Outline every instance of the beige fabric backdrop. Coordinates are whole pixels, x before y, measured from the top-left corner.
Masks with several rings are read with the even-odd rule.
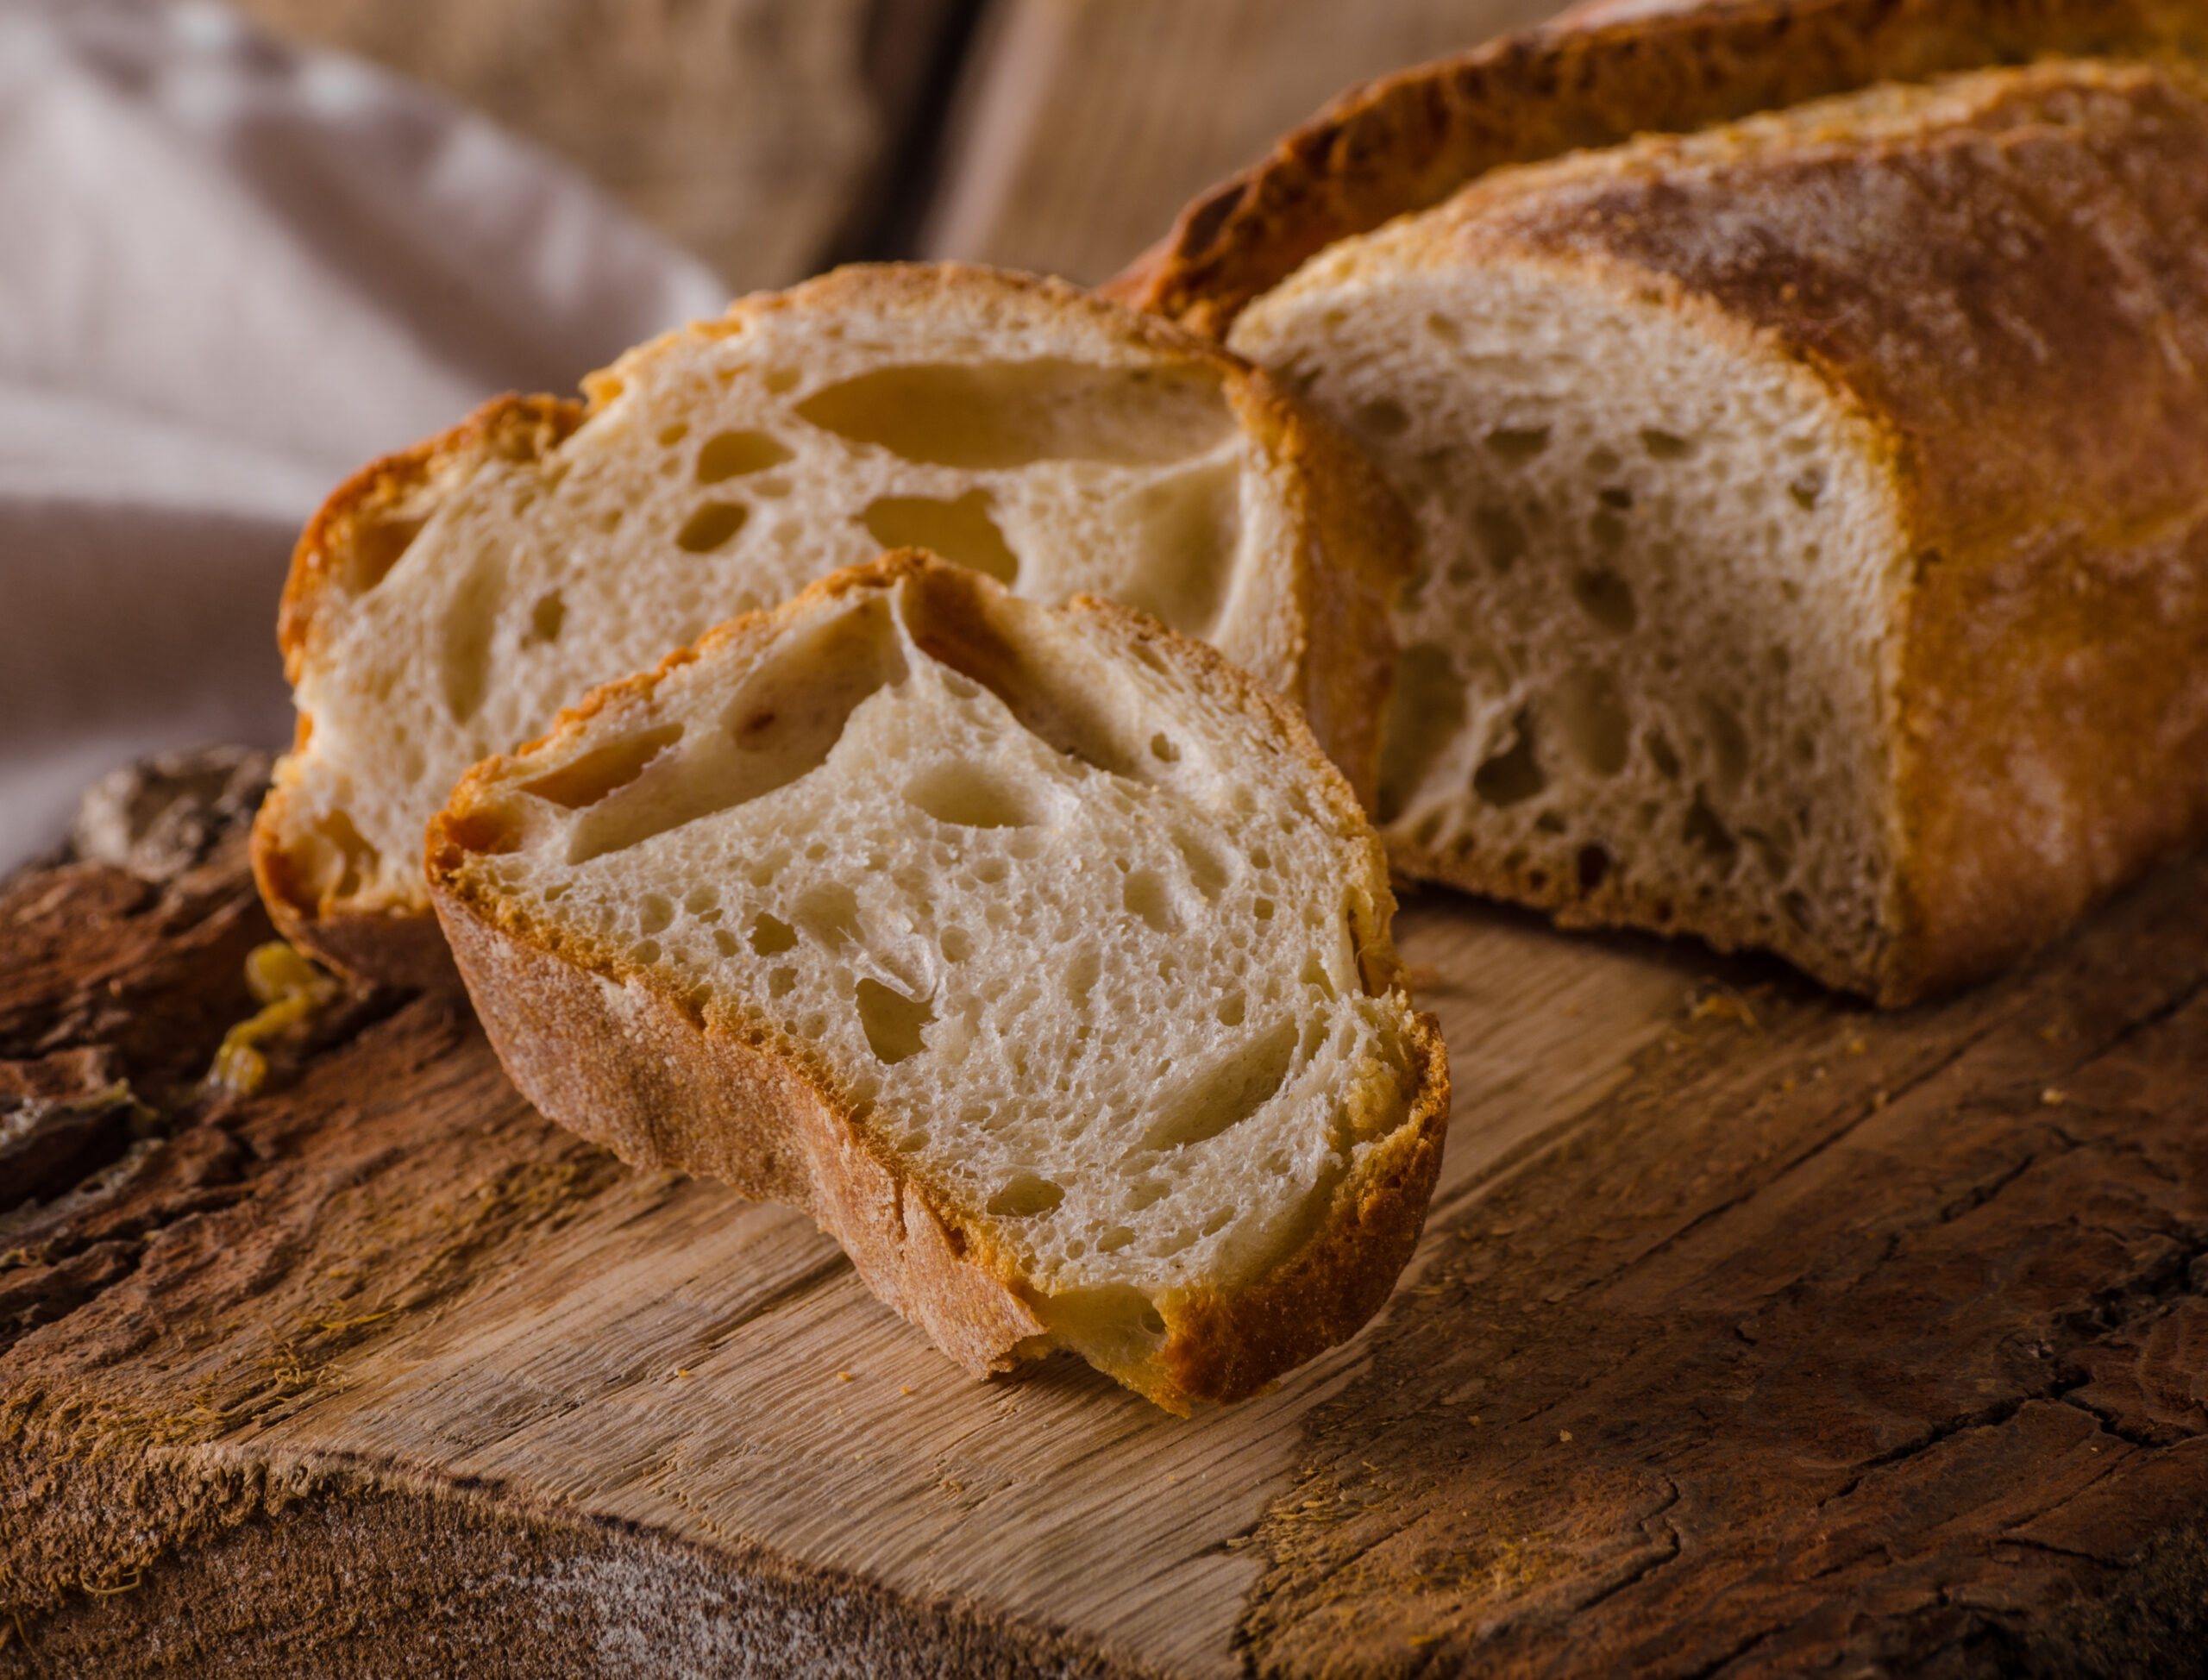
[[[8,0],[0,6],[0,868],[57,840],[81,784],[134,754],[216,737],[281,743],[291,715],[273,643],[273,606],[296,529],[327,490],[364,461],[450,423],[486,396],[511,387],[563,389],[635,340],[723,303],[718,278],[540,154],[416,87],[353,61],[279,47],[216,7],[116,0]]]

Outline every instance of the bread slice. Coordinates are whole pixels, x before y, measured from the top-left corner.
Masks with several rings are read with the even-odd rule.
[[[1168,235],[1102,290],[1223,341],[1239,311],[1333,241],[1375,230],[1396,216],[1432,208],[1490,169],[1555,158],[1576,148],[1617,145],[1643,133],[1682,133],[1893,80],[1912,81],[2050,56],[2208,57],[2208,13],[2197,0],[1597,0],[1538,28],[1503,36],[1472,51],[1352,87],[1253,166],[1193,200]]]
[[[1681,139],[1658,139],[1486,177],[1444,207],[1334,248],[1243,314],[1231,341],[1355,430],[1416,507],[1425,552],[1397,622],[1403,658],[1377,807],[1394,857],[1408,873],[1547,906],[1569,924],[1630,924],[1777,950],[1822,980],[1897,1005],[1980,975],[2040,943],[2154,858],[2208,837],[2208,98],[2182,69],[2057,62],[1850,96]]]
[[[469,763],[534,735],[589,684],[635,670],[731,615],[782,601],[822,574],[905,542],[924,545],[1047,601],[1094,590],[1213,643],[1304,708],[1321,743],[1367,788],[1391,661],[1386,610],[1413,541],[1400,507],[1356,452],[1233,357],[1161,323],[1056,283],[950,266],[850,268],[659,339],[589,381],[587,410],[550,398],[507,399],[412,451],[372,466],[337,492],[302,537],[285,595],[280,637],[300,712],[299,736],[254,832],[256,868],[272,912],[287,936],[356,975],[419,983],[450,972],[418,873],[421,828]]]
[[[644,674],[593,692],[540,743],[473,769],[429,829],[428,881],[480,1015],[518,1088],[544,1112],[638,1164],[699,1172],[806,1210],[844,1245],[869,1287],[976,1375],[1067,1347],[1170,1410],[1241,1397],[1358,1327],[1383,1301],[1415,1241],[1440,1161],[1449,1087],[1433,1022],[1410,1008],[1388,933],[1393,903],[1377,837],[1292,709],[1210,651],[1134,613],[1085,597],[1059,610],[1019,600],[985,576],[909,550],[829,577],[777,610],[734,620]]]

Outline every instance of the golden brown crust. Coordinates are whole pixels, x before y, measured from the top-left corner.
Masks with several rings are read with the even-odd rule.
[[[443,487],[466,477],[484,460],[530,461],[542,456],[579,426],[586,411],[573,401],[552,397],[506,395],[490,400],[447,431],[366,465],[335,490],[304,529],[295,549],[279,605],[278,638],[289,681],[298,682],[301,663],[314,645],[317,617],[336,598],[350,598],[373,586],[400,556],[442,498]]]
[[[466,480],[486,459],[533,460],[571,433],[584,417],[580,405],[556,398],[507,396],[494,399],[444,433],[366,466],[337,489],[306,525],[294,551],[279,610],[278,638],[288,680],[296,685],[342,603],[373,586],[394,565],[452,484]],[[347,824],[320,822],[300,811],[281,764],[251,831],[251,856],[257,886],[279,933],[325,963],[358,980],[412,988],[444,989],[457,986],[458,977],[431,918],[417,906],[362,906],[348,890],[350,849],[361,843]],[[311,736],[313,719],[300,712],[292,754],[304,750]]]
[[[1504,877],[1484,862],[1399,855],[1408,870],[1555,908],[1562,919],[1690,930],[1720,944],[1775,948],[1822,979],[1898,1006],[1985,974],[2036,946],[2157,856],[2208,838],[2208,97],[2191,69],[2072,64],[1985,74],[1943,90],[1955,118],[1928,134],[1881,129],[1891,104],[1811,110],[1750,130],[1650,142],[1490,178],[1425,221],[1417,261],[1473,265],[1502,256],[1567,268],[1695,316],[1697,330],[1807,365],[1861,423],[1906,536],[1886,734],[1894,759],[1897,884],[1885,946],[1870,969],[1852,967],[1790,931],[1747,924],[1721,904],[1663,905],[1616,887]]]
[[[1207,1292],[1183,1299],[1170,1321],[1176,1332],[1159,1357],[1183,1395],[1229,1401],[1253,1395],[1280,1374],[1354,1335],[1384,1303],[1417,1244],[1441,1163],[1451,1094],[1446,1054],[1434,1017],[1420,1014],[1409,1047],[1415,1060],[1411,1113],[1358,1172],[1343,1179],[1313,1235],[1256,1285],[1231,1292]]]
[[[518,1088],[549,1114],[635,1163],[710,1174],[743,1192],[802,1207],[843,1244],[870,1288],[975,1375],[1006,1369],[1055,1345],[1016,1255],[993,1238],[988,1219],[876,1138],[834,1072],[808,1046],[743,1013],[738,1001],[679,994],[664,974],[570,931],[537,925],[512,898],[483,891],[469,868],[474,854],[503,844],[497,819],[485,815],[511,760],[500,756],[471,769],[429,829],[424,862],[433,903],[485,1026]],[[1407,1048],[1414,1064],[1400,1099],[1406,1116],[1341,1186],[1310,1237],[1264,1282],[1246,1290],[1196,1294],[1165,1307],[1166,1338],[1152,1367],[1117,1375],[1170,1410],[1245,1396],[1309,1355],[1354,1332],[1385,1298],[1417,1238],[1440,1161],[1450,1099],[1446,1054],[1431,1018],[1419,1017]],[[1399,971],[1385,930],[1393,908],[1382,851],[1351,791],[1289,703],[1214,652],[1116,604],[1082,597],[1064,611],[1101,621],[1166,655],[1230,704],[1263,717],[1310,778],[1306,790],[1350,836],[1362,831],[1368,975],[1393,985]],[[994,584],[919,551],[901,550],[823,579],[782,608],[730,621],[647,672],[601,686],[561,715],[545,743],[577,732],[600,712],[646,702],[668,674],[698,658],[772,638],[787,621],[825,601],[915,579],[944,598],[929,607],[948,622],[986,613]]]
[[[1605,22],[1599,16],[1504,37],[1471,52],[1352,88],[1276,145],[1269,158],[1194,200],[1163,241],[1102,291],[1221,339],[1241,309],[1327,244],[1439,203],[1489,169],[1621,142],[1639,133],[1684,132],[1888,80],[1909,81],[2044,56],[2208,56],[2208,16],[2195,0],[1714,0],[1699,7]]]

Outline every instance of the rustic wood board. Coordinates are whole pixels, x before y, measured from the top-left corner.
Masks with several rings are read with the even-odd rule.
[[[2201,1664],[2208,1413],[2208,859],[2167,868],[2023,973],[1937,1007],[1886,1018],[1691,946],[1574,937],[1446,895],[1413,904],[1398,927],[1452,1049],[1459,1095],[1445,1181],[1411,1272],[1367,1333],[1245,1406],[1177,1421],[1069,1361],[1018,1381],[971,1382],[877,1304],[806,1220],[700,1182],[632,1172],[538,1118],[511,1091],[465,1011],[427,1000],[350,1006],[295,1047],[263,1095],[210,1103],[179,1083],[246,1003],[238,962],[264,929],[232,835],[153,882],[94,862],[29,873],[0,893],[0,1094],[47,1105],[129,1078],[154,1135],[100,1173],[0,1227],[0,1674],[180,1672],[1382,1674],[2195,1673]]]

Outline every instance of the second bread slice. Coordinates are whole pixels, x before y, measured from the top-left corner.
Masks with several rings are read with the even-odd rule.
[[[1066,1347],[1170,1409],[1240,1397],[1358,1328],[1385,1297],[1416,1238],[1440,1161],[1448,1082],[1438,1034],[1408,1004],[1387,928],[1393,907],[1382,849],[1348,788],[1289,707],[1211,652],[1125,610],[1085,599],[1062,611],[1021,601],[974,573],[911,552],[836,574],[778,611],[734,621],[648,674],[597,690],[536,745],[475,768],[430,829],[427,872],[437,911],[483,1019],[518,1085],[547,1113],[637,1163],[697,1171],[807,1210],[844,1244],[871,1288],[977,1374]]]

